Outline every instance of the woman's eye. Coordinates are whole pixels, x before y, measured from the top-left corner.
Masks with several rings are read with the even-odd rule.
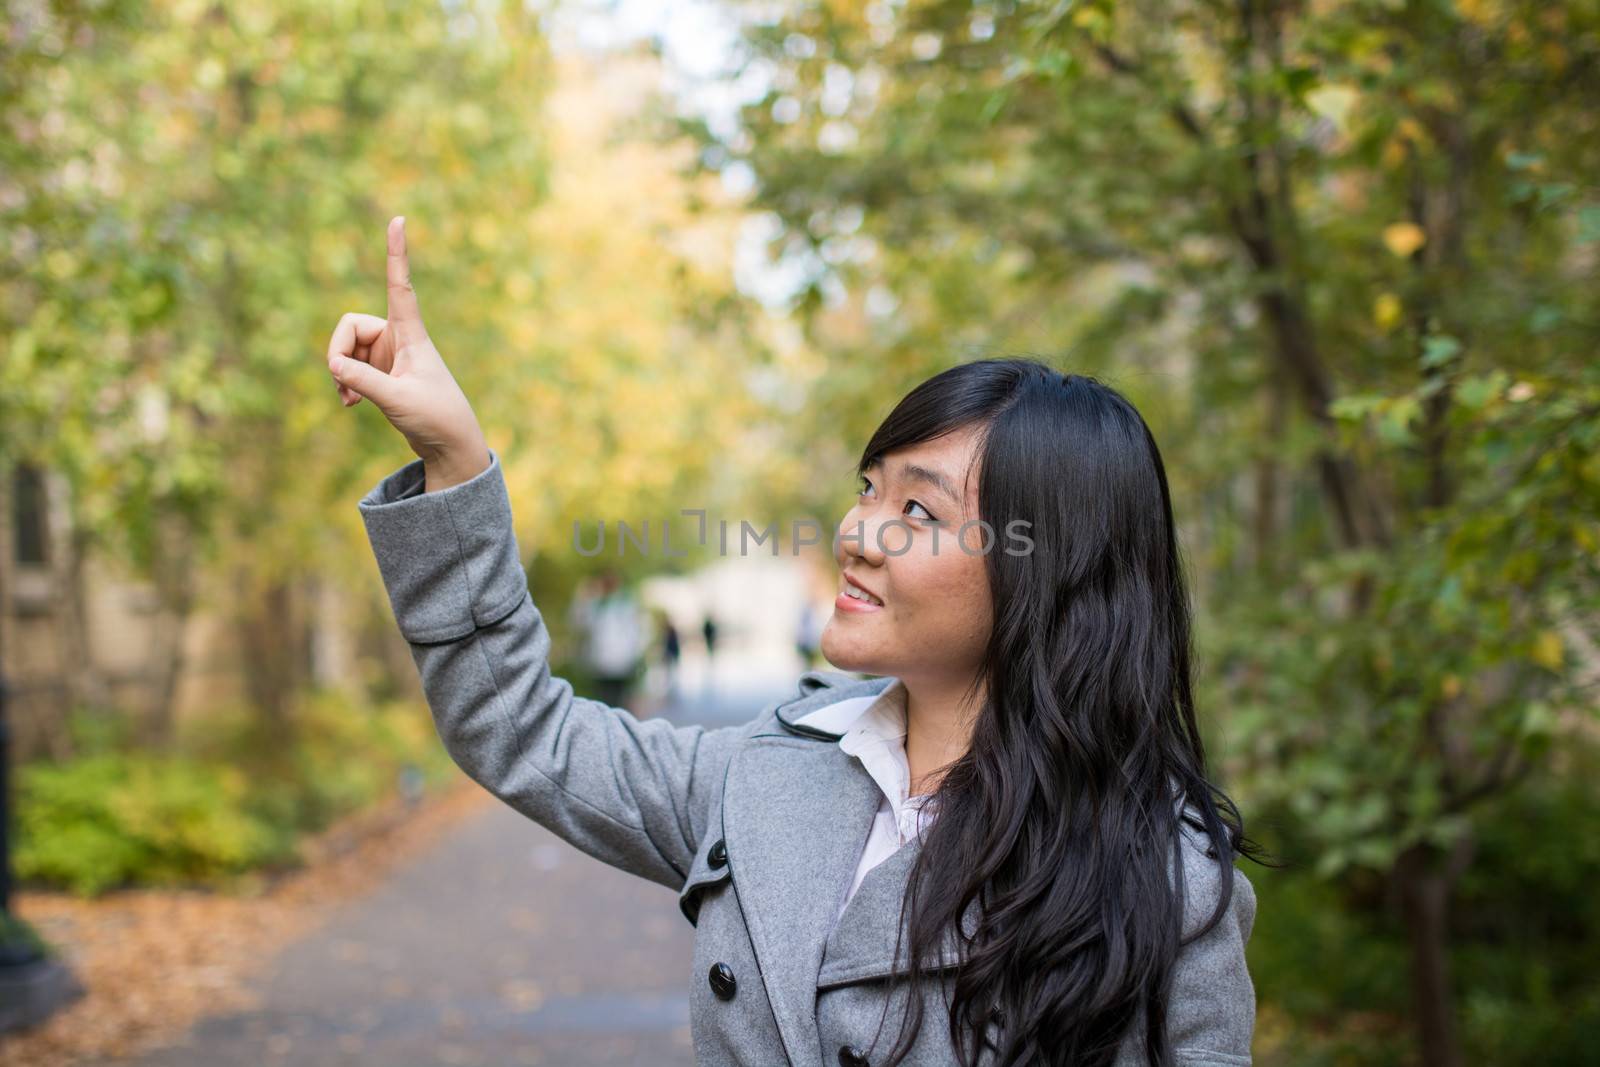
[[[928,512],[926,508],[918,502],[914,500],[910,500],[907,504],[908,507],[914,507],[923,510],[924,516],[927,520],[933,520],[934,516]]]
[[[858,494],[863,495],[867,493],[871,488],[871,481],[864,477],[861,477],[861,486],[858,490]]]

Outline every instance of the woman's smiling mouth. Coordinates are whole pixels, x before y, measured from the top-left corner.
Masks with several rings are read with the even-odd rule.
[[[835,602],[836,609],[851,612],[863,612],[881,610],[883,601],[848,575],[843,575],[844,585]]]

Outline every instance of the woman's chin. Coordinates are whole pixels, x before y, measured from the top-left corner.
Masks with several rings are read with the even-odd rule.
[[[820,645],[820,653],[833,667],[839,670],[874,675],[884,674],[877,657],[873,656],[846,637],[833,631],[832,623],[824,631]]]

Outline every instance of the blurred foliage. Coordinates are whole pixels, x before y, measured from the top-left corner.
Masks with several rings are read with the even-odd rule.
[[[738,213],[717,214],[718,183],[679,177],[686,151],[624,134],[661,70],[648,56],[606,62],[551,56],[534,5],[416,5],[384,0],[295,0],[251,7],[198,0],[84,3],[10,3],[0,53],[0,401],[0,469],[25,458],[63,478],[73,551],[153,580],[165,615],[181,621],[192,609],[256,619],[255,673],[304,660],[311,635],[275,610],[287,585],[321,581],[384,621],[390,616],[354,502],[411,456],[371,404],[342,409],[322,356],[337,317],[349,309],[383,314],[383,226],[406,213],[414,278],[430,330],[504,460],[530,571],[537,562],[541,605],[560,604],[593,562],[569,550],[573,521],[656,520],[728,498],[718,472],[727,455],[753,455],[745,436],[764,408],[744,377],[762,365],[763,347],[727,266]],[[124,708],[74,720],[70,763],[28,765],[20,774],[22,876],[88,892],[123,884],[216,878],[290,857],[294,836],[391,789],[398,756],[442,755],[428,722],[351,707],[283,715],[281,706],[213,710],[162,749],[140,750]],[[227,576],[209,604],[193,599],[193,577],[203,570]],[[632,557],[621,570],[661,566]]]
[[[1462,990],[1460,1013],[1464,1045],[1474,1050],[1473,1063],[1583,1064],[1592,1060],[1593,1036],[1600,1031],[1600,985],[1591,963],[1600,925],[1600,904],[1591,888],[1600,863],[1600,841],[1593,833],[1593,782],[1600,769],[1600,751],[1591,746],[1574,749],[1572,762],[1510,794],[1478,823],[1477,853],[1456,894],[1454,960]],[[1387,886],[1370,873],[1333,880],[1317,875],[1312,813],[1260,806],[1248,812],[1266,844],[1291,863],[1283,870],[1249,872],[1262,902],[1250,945],[1250,964],[1261,1002],[1258,1049],[1265,1061],[1301,1064],[1402,1064],[1416,1061],[1393,1037],[1394,1018],[1405,1013],[1409,989],[1407,932],[1385,900]]]
[[[793,299],[810,341],[784,367],[807,394],[786,454],[807,507],[838,513],[854,448],[905,390],[934,371],[971,356],[1032,352],[1123,389],[1147,416],[1164,451],[1198,595],[1203,695],[1219,777],[1247,814],[1294,825],[1293,874],[1259,870],[1265,1017],[1261,1043],[1274,1062],[1342,1062],[1333,1034],[1366,1032],[1394,1058],[1453,1065],[1464,1040],[1485,1045],[1491,1018],[1524,1011],[1553,1027],[1561,1003],[1594,1043],[1593,987],[1571,969],[1550,968],[1546,987],[1497,979],[1536,973],[1511,943],[1478,947],[1467,934],[1476,877],[1514,872],[1523,857],[1489,850],[1541,791],[1571,781],[1555,825],[1520,828],[1565,848],[1600,806],[1595,783],[1565,758],[1596,746],[1600,643],[1600,321],[1593,302],[1600,247],[1600,3],[1368,0],[1339,4],[906,1],[745,5],[740,72],[765,89],[730,136],[693,117],[678,123],[703,143],[699,166],[749,173],[774,261],[804,280]],[[1591,909],[1575,908],[1567,935],[1592,954],[1600,940]],[[1311,939],[1348,941],[1343,968],[1311,967]],[[1526,909],[1539,897],[1530,885],[1503,876],[1501,907]],[[1565,857],[1574,876],[1600,877],[1595,856],[1580,848]],[[1542,1060],[1502,1033],[1503,1062]],[[1416,1022],[1415,1049],[1394,1041],[1397,1018]]]
[[[90,895],[128,884],[158,885],[214,879],[273,861],[283,861],[292,854],[290,835],[247,809],[248,781],[237,771],[170,754],[130,753],[79,758],[63,765],[24,765],[19,776],[17,870],[21,878]]]
[[[411,213],[420,286],[478,294],[469,304],[440,301],[438,329],[473,351],[500,349],[508,301],[481,283],[497,260],[526,252],[524,215],[542,196],[537,90],[545,63],[533,18],[513,6],[489,23],[483,13],[363,0],[243,6],[177,0],[150,4],[34,5],[7,41],[3,104],[10,131],[0,169],[0,304],[7,326],[0,375],[0,453],[45,463],[69,478],[75,534],[143,569],[158,564],[164,524],[179,522],[208,548],[245,545],[234,564],[263,580],[293,572],[326,546],[326,506],[367,478],[367,455],[392,442],[369,419],[339,419],[320,354],[339,312],[381,298],[382,228],[389,214]]]
[[[194,0],[17,4],[0,55],[0,345],[0,464],[26,458],[66,479],[74,545],[154,577],[169,611],[188,609],[174,559],[229,572],[239,606],[261,605],[277,585],[315,573],[356,599],[376,587],[376,571],[344,565],[368,555],[354,500],[411,456],[371,404],[344,411],[322,357],[337,317],[349,309],[383,314],[383,227],[393,214],[407,214],[414,280],[430,330],[506,462],[525,549],[550,553],[567,572],[593,569],[569,548],[573,520],[655,520],[722,499],[714,464],[741,451],[762,404],[744,378],[761,367],[763,347],[730,281],[732,211],[718,218],[716,184],[678,177],[686,151],[622,135],[660,70],[648,57],[621,57],[603,67],[551,57],[534,5],[417,5],[384,0],[294,0],[255,7]],[[558,596],[577,579],[564,572],[553,579]]]
[[[399,793],[413,774],[423,788],[448,780],[454,771],[427,714],[409,702],[362,709],[331,693],[317,694],[289,724],[271,725],[248,709],[222,709],[190,724],[174,749],[158,752],[129,748],[96,717],[92,728],[74,730],[84,745],[71,761],[27,763],[18,769],[16,868],[21,879],[89,895],[131,885],[224,884],[237,875],[296,862],[299,836],[326,827],[333,819]]]

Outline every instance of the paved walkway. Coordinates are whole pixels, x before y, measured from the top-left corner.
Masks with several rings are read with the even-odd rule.
[[[424,1065],[639,1065],[643,1067],[689,1067],[693,1062],[688,1013],[693,928],[680,915],[674,892],[602,865],[499,803],[398,874],[377,893],[337,910],[313,936],[285,948],[266,970],[261,1009],[202,1021],[185,1043],[137,1060],[140,1067],[214,1067],[219,1064],[304,1065],[308,1067],[420,1067]],[[794,675],[689,689],[664,714],[676,721],[723,725],[752,719],[769,700],[793,690]]]

